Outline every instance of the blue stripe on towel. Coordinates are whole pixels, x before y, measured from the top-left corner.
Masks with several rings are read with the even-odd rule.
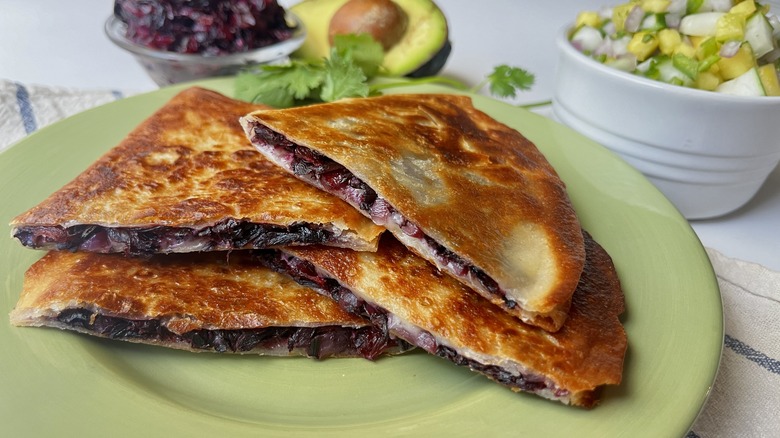
[[[730,348],[735,352],[740,355],[757,364],[775,374],[780,374],[780,361],[767,356],[764,354],[754,349],[738,340],[726,335],[724,341],[725,345]]]
[[[17,90],[16,94],[16,98],[25,131],[29,134],[37,130],[37,124],[32,106],[29,97],[28,91],[22,84],[16,83]]]
[[[122,99],[124,97],[122,92],[119,90],[112,90],[111,93],[115,99],[116,100]]]

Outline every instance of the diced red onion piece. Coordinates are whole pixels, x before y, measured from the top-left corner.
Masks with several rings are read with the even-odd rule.
[[[626,18],[624,27],[626,31],[631,32],[635,32],[639,30],[642,20],[644,16],[644,10],[639,6],[634,6],[631,10]]]
[[[668,28],[673,29],[678,29],[681,21],[682,20],[682,16],[676,13],[668,13],[665,17],[665,21]]]
[[[614,23],[611,21],[609,21],[602,26],[602,32],[606,35],[611,35],[615,33],[616,31]]]
[[[668,21],[669,19],[669,15],[674,15],[678,16],[678,21],[681,16],[685,14],[687,9],[687,0],[671,0],[671,2],[667,8],[667,12],[668,14],[666,18],[667,22],[667,25],[671,26]]]
[[[726,58],[731,58],[737,54],[741,46],[741,42],[736,40],[732,41],[728,41],[722,45],[719,54],[720,56]]]
[[[629,72],[636,70],[637,66],[637,59],[635,55],[629,53],[618,57],[613,61],[609,63],[610,66],[619,70]]]
[[[605,55],[609,57],[612,56],[612,39],[608,37],[603,39],[600,45],[595,49],[594,48],[593,54],[597,56]]]

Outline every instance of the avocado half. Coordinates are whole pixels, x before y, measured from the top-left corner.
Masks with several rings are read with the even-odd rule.
[[[448,26],[446,18],[437,5],[432,0],[392,0],[405,11],[408,17],[407,30],[398,43],[391,47],[385,54],[383,65],[388,75],[399,76],[419,77],[435,75],[442,69],[451,51],[451,45],[448,39]],[[302,46],[293,55],[305,59],[319,59],[329,56],[330,46],[328,39],[328,30],[330,22],[335,12],[349,0],[304,0],[289,8],[303,23],[307,29],[307,36]]]

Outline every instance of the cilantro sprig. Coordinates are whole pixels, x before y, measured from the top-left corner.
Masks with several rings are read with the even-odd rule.
[[[441,84],[463,91],[477,92],[489,85],[490,94],[501,97],[515,97],[517,92],[530,89],[534,83],[534,75],[521,68],[500,65],[480,83],[472,87],[456,80],[439,76],[432,76],[412,79],[396,80],[382,75],[382,65],[384,54],[382,46],[367,34],[336,36],[329,57],[316,61],[294,59],[284,65],[264,65],[238,74],[235,84],[236,98],[256,103],[262,103],[279,108],[284,108],[316,102],[330,102],[349,97],[363,97],[380,94],[390,88],[424,84]],[[380,81],[370,81],[375,78],[384,78]]]

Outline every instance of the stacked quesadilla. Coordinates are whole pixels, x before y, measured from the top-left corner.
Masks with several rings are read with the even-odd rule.
[[[13,235],[29,248],[54,250],[28,271],[20,300],[11,317],[16,325],[51,326],[108,337],[192,350],[301,354],[316,357],[393,354],[414,346],[476,371],[508,388],[587,408],[597,404],[601,387],[620,383],[627,338],[618,317],[625,307],[619,280],[608,253],[581,227],[561,179],[535,146],[519,133],[476,109],[467,97],[446,95],[390,95],[280,110],[259,108],[199,88],[183,91],[72,182],[12,222]],[[106,278],[110,275],[124,284],[115,288]]]
[[[535,146],[519,133],[474,108],[467,96],[433,95],[390,95],[367,99],[354,99],[283,110],[259,110],[241,119],[246,133],[258,150],[292,174],[347,201],[374,222],[387,228],[408,248],[526,323],[557,331],[563,324],[585,260],[584,241],[580,226],[561,179]]]
[[[228,251],[284,245],[326,244],[374,251],[382,230],[341,201],[290,176],[266,160],[247,143],[237,118],[259,107],[198,87],[182,91],[135,129],[125,139],[61,189],[12,221],[12,235],[28,248],[52,250],[28,270],[18,304],[10,317],[15,325],[58,327],[98,336],[195,351],[248,352],[271,355],[303,355],[313,357],[349,356],[373,359],[384,353],[397,353],[409,348],[358,318],[345,313],[328,300],[255,263],[241,251]]]
[[[377,252],[359,252],[321,247],[284,248],[265,252],[265,263],[280,272],[286,273],[303,284],[308,284],[336,301],[346,310],[387,329],[391,334],[431,353],[478,372],[516,391],[525,391],[568,404],[589,407],[596,403],[601,385],[620,383],[626,339],[618,317],[624,310],[623,296],[615,270],[608,255],[589,235],[586,240],[587,262],[574,295],[571,311],[563,327],[555,333],[518,322],[515,318],[448,276],[442,276],[435,267],[413,254],[392,237],[385,236]]]

